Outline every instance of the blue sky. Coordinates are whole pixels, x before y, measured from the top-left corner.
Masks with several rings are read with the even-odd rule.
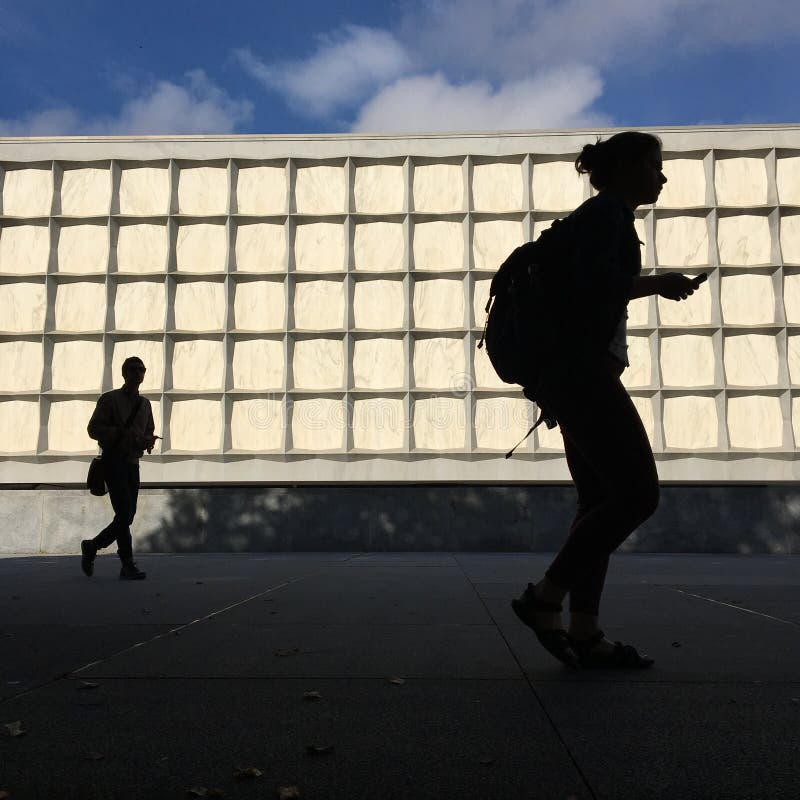
[[[800,13],[795,0],[466,0],[398,0],[385,4],[355,0],[336,3],[302,0],[287,2],[172,0],[111,3],[94,0],[0,0],[0,135],[153,134],[186,133],[307,133],[489,130],[800,121],[797,54],[800,41]]]

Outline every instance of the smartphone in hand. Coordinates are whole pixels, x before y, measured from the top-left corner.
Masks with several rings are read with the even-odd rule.
[[[698,287],[707,280],[708,274],[704,272],[697,275],[693,280],[696,287]]]

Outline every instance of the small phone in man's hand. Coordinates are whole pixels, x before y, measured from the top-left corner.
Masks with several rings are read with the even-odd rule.
[[[693,280],[693,281],[697,287],[707,280],[708,274],[704,272],[697,275]]]

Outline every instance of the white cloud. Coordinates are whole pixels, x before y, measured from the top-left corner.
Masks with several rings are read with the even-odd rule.
[[[253,106],[250,101],[234,98],[211,81],[202,70],[187,71],[185,86],[166,81],[159,81],[147,90],[124,103],[116,116],[83,117],[75,110],[67,106],[34,112],[20,119],[0,119],[0,135],[13,136],[78,135],[121,135],[219,133],[229,133],[252,118]]]

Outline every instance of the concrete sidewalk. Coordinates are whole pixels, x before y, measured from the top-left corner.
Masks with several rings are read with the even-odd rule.
[[[481,798],[502,800],[788,798],[800,797],[800,558],[791,556],[614,555],[604,598],[603,626],[609,639],[632,643],[657,660],[647,671],[571,671],[554,661],[513,614],[508,601],[543,573],[550,556],[524,553],[290,553],[227,555],[142,555],[137,562],[149,575],[144,582],[119,582],[116,556],[100,556],[92,580],[81,575],[78,556],[0,557],[0,726],[20,721],[24,736],[0,735],[0,789],[16,800],[177,799],[220,788],[226,798],[278,798],[279,787],[298,787],[300,798],[363,800]],[[236,769],[256,766],[261,776],[235,778]]]

